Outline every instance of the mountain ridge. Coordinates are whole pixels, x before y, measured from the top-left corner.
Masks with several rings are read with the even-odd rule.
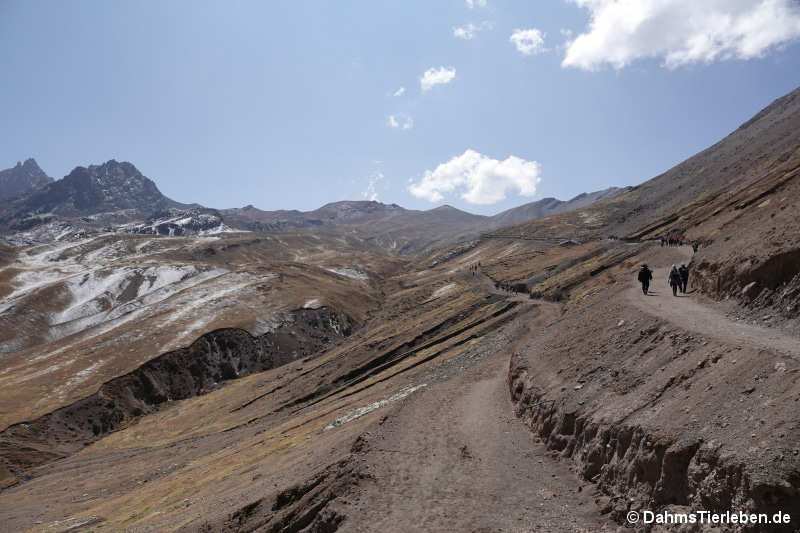
[[[216,209],[192,204],[182,204],[163,195],[154,181],[144,175],[130,162],[112,159],[104,163],[76,167],[59,181],[49,178],[35,187],[29,187],[0,210],[0,227],[10,231],[25,231],[56,222],[59,226],[56,231],[39,231],[42,236],[81,234],[91,230],[83,225],[93,226],[95,230],[121,224],[119,230],[125,232],[132,228],[172,227],[172,223],[158,214],[172,210],[171,220],[180,220],[180,214],[175,209],[186,209],[186,216],[196,219],[190,224],[211,232],[207,220],[199,221],[199,210],[213,210],[221,229],[264,232],[316,230],[356,232],[366,241],[378,246],[412,253],[457,240],[476,236],[482,232],[583,206],[595,200],[612,196],[622,190],[613,187],[605,190],[581,194],[567,201],[549,198],[527,203],[490,216],[474,214],[446,204],[426,210],[407,209],[395,203],[387,204],[372,200],[347,200],[330,202],[310,211],[291,209],[264,211],[250,204],[241,208]],[[19,164],[5,174],[27,167],[29,172],[44,175],[33,160],[27,160],[24,166]],[[28,235],[16,242],[33,242]]]
[[[39,166],[34,158],[28,158],[23,162],[19,162],[13,167],[4,170],[0,170],[0,200],[9,200],[29,193],[54,181],[53,178],[49,177]]]

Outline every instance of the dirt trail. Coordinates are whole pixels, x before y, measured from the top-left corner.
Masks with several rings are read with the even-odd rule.
[[[385,418],[376,435],[371,436],[366,461],[370,466],[373,482],[359,488],[354,509],[342,526],[342,531],[461,531],[474,532],[505,531],[582,532],[616,531],[618,526],[600,515],[592,497],[593,486],[580,480],[567,464],[553,459],[541,444],[536,443],[532,434],[514,415],[507,384],[509,350],[499,347],[495,355],[453,379],[433,386],[409,398]],[[541,316],[540,320],[549,320],[551,316]]]
[[[462,278],[468,283],[479,288],[487,293],[504,296],[507,300],[527,303],[533,302],[527,292],[522,292],[506,291],[500,288],[495,287],[494,280],[480,268],[474,274],[471,270],[460,273]],[[540,304],[548,304],[540,300],[535,301]]]
[[[626,296],[633,304],[649,314],[656,316],[687,330],[722,341],[727,344],[739,344],[761,349],[765,349],[795,358],[800,360],[800,343],[798,339],[774,329],[760,327],[732,320],[713,308],[699,303],[690,290],[687,294],[679,294],[675,298],[667,282],[669,269],[673,263],[677,265],[690,262],[692,251],[688,246],[674,249],[673,258],[670,264],[653,266],[653,279],[648,297],[642,294],[640,284],[634,281],[626,292]]]

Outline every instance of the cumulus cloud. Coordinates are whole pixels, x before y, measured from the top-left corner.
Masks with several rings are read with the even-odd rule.
[[[412,180],[408,190],[412,195],[433,202],[441,201],[445,194],[460,190],[460,197],[471,204],[493,204],[505,199],[507,191],[516,189],[522,196],[534,197],[540,178],[540,164],[535,161],[527,161],[513,155],[502,161],[494,159],[468,148],[464,153],[438,165],[434,170],[426,170],[419,180]]]
[[[384,174],[380,172],[376,172],[368,178],[368,183],[366,188],[361,194],[362,198],[366,200],[375,201],[379,201],[378,193],[376,187],[377,184],[384,179]]]
[[[484,30],[492,29],[493,24],[487,20],[478,25],[471,23],[458,27],[453,27],[452,29],[454,37],[466,40],[470,40],[476,37],[477,33]]]
[[[394,129],[409,130],[413,128],[413,119],[409,115],[402,113],[397,114],[387,116],[387,122],[388,126]]]
[[[455,78],[456,70],[454,67],[445,67],[444,66],[437,68],[430,68],[424,72],[419,81],[422,91],[427,91],[437,85],[450,83]]]
[[[475,7],[486,7],[487,3],[487,0],[465,0],[468,7],[471,9]]]
[[[607,65],[620,70],[639,58],[658,58],[670,69],[693,63],[710,63],[718,60],[759,58],[774,48],[800,37],[800,4],[793,0],[570,0],[589,11],[591,19],[588,28],[568,44],[562,66],[591,70]]]
[[[399,97],[405,94],[406,90],[404,86],[403,88],[402,86],[396,90],[393,94],[394,97]]]
[[[509,39],[509,41],[513,43],[518,51],[525,55],[532,55],[532,54],[544,51],[544,34],[538,29],[533,28],[529,29],[515,29]]]

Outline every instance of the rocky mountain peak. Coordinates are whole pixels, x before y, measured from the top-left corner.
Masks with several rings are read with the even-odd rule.
[[[155,211],[172,207],[186,207],[164,196],[152,180],[146,177],[132,163],[110,160],[102,164],[76,167],[61,180],[48,182],[44,185],[27,191],[9,203],[5,209],[0,210],[0,225],[23,229],[45,222],[54,216],[70,217],[92,215],[100,213],[129,213],[125,218],[144,218]],[[17,172],[23,170],[26,164],[30,166],[36,164],[27,162],[11,170]]]
[[[4,200],[14,198],[28,193],[53,181],[50,177],[45,174],[32,157],[24,161],[24,163],[18,161],[14,167],[0,171],[0,200]]]
[[[64,178],[52,184],[40,198],[32,199],[39,204],[37,208],[46,208],[58,210],[75,211],[82,214],[125,209],[136,209],[147,211],[170,206],[175,203],[163,196],[154,182],[145,176],[130,162],[118,162],[112,159],[102,164],[75,168]]]

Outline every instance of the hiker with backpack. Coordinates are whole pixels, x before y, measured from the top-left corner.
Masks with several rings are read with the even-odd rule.
[[[649,268],[647,264],[643,264],[639,271],[637,279],[641,283],[642,287],[643,294],[648,295],[649,285],[653,277],[652,272]]]
[[[684,295],[686,293],[689,275],[689,271],[688,267],[683,263],[678,270],[680,276],[681,282],[681,291]]]
[[[677,296],[678,289],[681,285],[681,276],[676,266],[673,264],[670,271],[668,278],[668,282],[672,289],[673,296]]]

